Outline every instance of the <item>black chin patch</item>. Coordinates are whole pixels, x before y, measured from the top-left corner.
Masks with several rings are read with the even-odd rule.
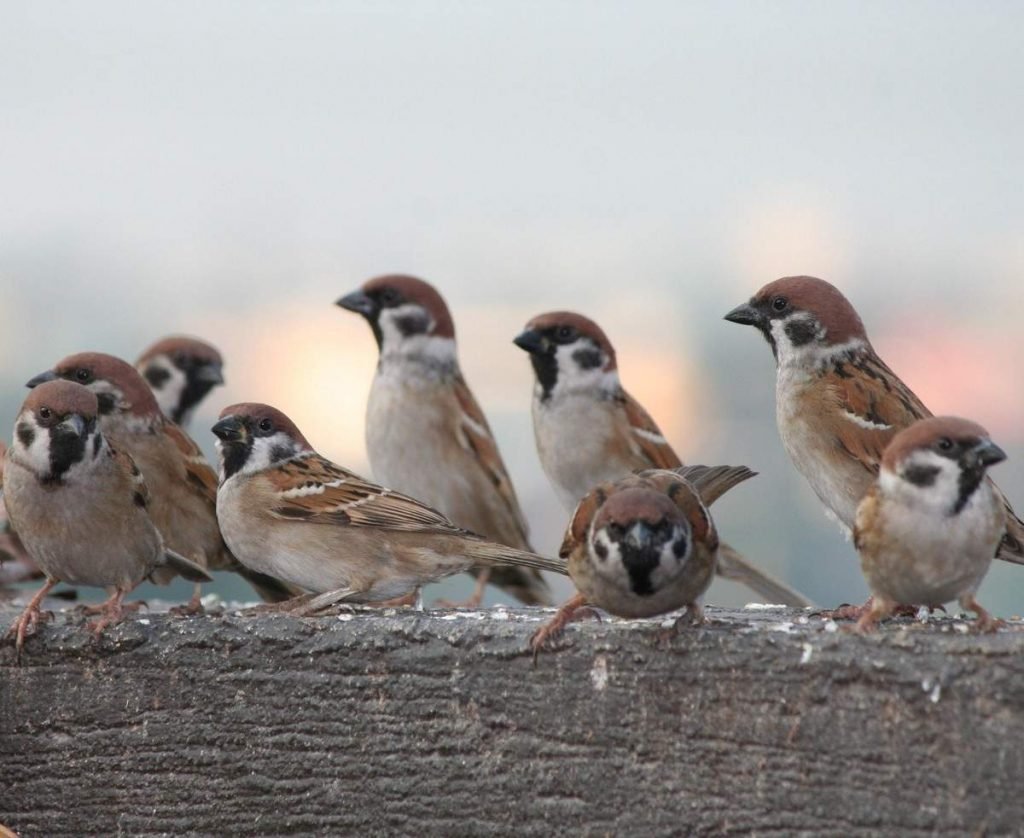
[[[936,466],[922,465],[912,465],[905,470],[903,474],[904,478],[915,486],[922,487],[928,487],[933,485],[940,472],[940,468]]]
[[[235,440],[227,442],[222,441],[221,445],[224,479],[228,479],[243,468],[249,457],[252,447],[252,438],[246,434],[245,440]]]
[[[200,402],[210,391],[214,387],[213,382],[197,380],[195,370],[191,369],[186,372],[186,385],[181,394],[177,405],[172,409],[170,418],[177,424],[181,423],[186,414]]]
[[[818,326],[815,322],[804,317],[799,317],[786,321],[784,328],[788,338],[794,347],[800,347],[811,343],[816,340],[819,332]]]
[[[86,429],[81,436],[59,430],[55,427],[50,429],[50,443],[49,450],[50,472],[47,480],[57,483],[61,482],[65,473],[76,463],[84,459],[88,439],[95,427],[95,419],[87,424]]]
[[[35,439],[36,434],[32,426],[26,422],[22,422],[17,425],[16,433],[19,441],[23,447],[27,449],[31,446]]]
[[[557,382],[558,376],[557,359],[551,354],[531,354],[530,357],[536,378],[541,388],[541,401],[548,400]]]
[[[651,575],[660,563],[660,550],[644,549],[637,548],[625,541],[620,541],[618,545],[623,564],[629,576],[631,590],[639,596],[650,596],[655,592],[652,584]]]
[[[962,511],[985,477],[985,470],[982,466],[973,468],[963,468],[960,474],[958,485],[958,498],[953,510],[953,514],[957,514]]]

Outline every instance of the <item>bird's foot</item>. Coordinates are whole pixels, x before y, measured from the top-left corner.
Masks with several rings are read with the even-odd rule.
[[[98,615],[98,619],[89,622],[87,627],[92,634],[97,637],[107,628],[120,622],[127,614],[136,612],[142,607],[147,605],[142,601],[124,603],[123,598],[128,591],[117,589],[113,595],[105,602],[98,606],[88,606],[86,612]]]
[[[599,612],[595,609],[587,605],[587,601],[584,595],[578,593],[562,606],[558,610],[551,620],[540,627],[532,636],[530,640],[530,647],[533,653],[534,663],[540,651],[546,647],[560,635],[568,623],[587,618],[601,619]]]

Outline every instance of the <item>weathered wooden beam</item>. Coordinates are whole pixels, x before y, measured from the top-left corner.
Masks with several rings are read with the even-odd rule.
[[[25,836],[103,834],[484,834],[549,835],[554,833],[662,835],[728,833],[841,835],[962,833],[1019,834],[1024,820],[1024,629],[1018,624],[995,636],[969,636],[955,620],[890,625],[873,638],[850,637],[820,619],[791,611],[711,611],[709,623],[663,643],[659,622],[580,623],[534,665],[526,644],[541,614],[535,610],[477,612],[363,612],[311,619],[233,615],[183,619],[157,615],[131,619],[95,643],[75,619],[60,617],[28,642],[19,667],[8,644],[0,650],[0,821]]]

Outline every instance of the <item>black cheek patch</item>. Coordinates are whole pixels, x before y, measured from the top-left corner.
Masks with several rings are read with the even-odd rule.
[[[936,466],[914,465],[906,469],[903,474],[904,478],[914,485],[920,487],[928,487],[933,485],[940,472],[940,468]]]
[[[429,330],[430,324],[429,320],[420,314],[409,314],[395,319],[395,324],[402,336],[407,337],[425,333]]]
[[[36,435],[34,430],[30,424],[22,422],[18,424],[16,433],[20,443],[26,448],[30,447],[34,441]]]
[[[677,559],[683,559],[686,553],[688,546],[687,539],[680,534],[673,543],[673,553]]]
[[[582,348],[575,351],[572,356],[574,360],[580,368],[586,370],[598,368],[602,365],[603,360],[600,351],[595,348]]]
[[[102,445],[102,439],[101,435],[97,433],[93,435],[93,456],[94,458],[98,456]]]
[[[165,369],[155,364],[146,367],[144,377],[151,387],[158,389],[170,378],[170,373]]]
[[[290,457],[294,454],[294,450],[289,446],[278,445],[273,447],[270,453],[270,458],[271,462],[277,462],[288,459]]]
[[[145,496],[139,491],[135,491],[133,495],[133,501],[136,506],[145,509],[147,506],[147,502]]]
[[[608,554],[608,550],[605,544],[601,541],[596,541],[594,544],[594,550],[598,557],[602,560],[607,559]]]
[[[114,412],[117,405],[116,397],[110,393],[105,392],[97,394],[98,407],[100,415],[107,415]]]
[[[789,320],[784,324],[785,331],[792,345],[796,347],[804,346],[816,340],[819,330],[817,324],[812,321],[802,318]]]

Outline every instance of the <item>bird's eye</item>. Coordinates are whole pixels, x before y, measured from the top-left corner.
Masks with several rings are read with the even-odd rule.
[[[576,334],[576,330],[572,327],[567,325],[562,325],[557,328],[556,332],[556,336],[559,341],[567,342],[575,338]]]
[[[266,433],[270,433],[273,429],[273,425],[272,421],[268,418],[264,418],[259,422],[258,427],[260,431]]]
[[[380,300],[382,305],[387,306],[392,306],[397,305],[400,301],[400,295],[394,288],[386,287],[380,293]]]
[[[777,312],[783,312],[788,306],[788,300],[782,296],[777,296],[772,299],[771,304],[772,309]]]
[[[949,451],[953,449],[954,445],[953,441],[949,437],[944,437],[939,439],[936,444],[938,449],[942,451]]]
[[[52,411],[47,407],[41,407],[38,414],[41,420],[48,420],[52,418]]]
[[[91,372],[85,368],[78,368],[75,372],[74,376],[77,381],[84,384],[89,382],[92,378]]]

